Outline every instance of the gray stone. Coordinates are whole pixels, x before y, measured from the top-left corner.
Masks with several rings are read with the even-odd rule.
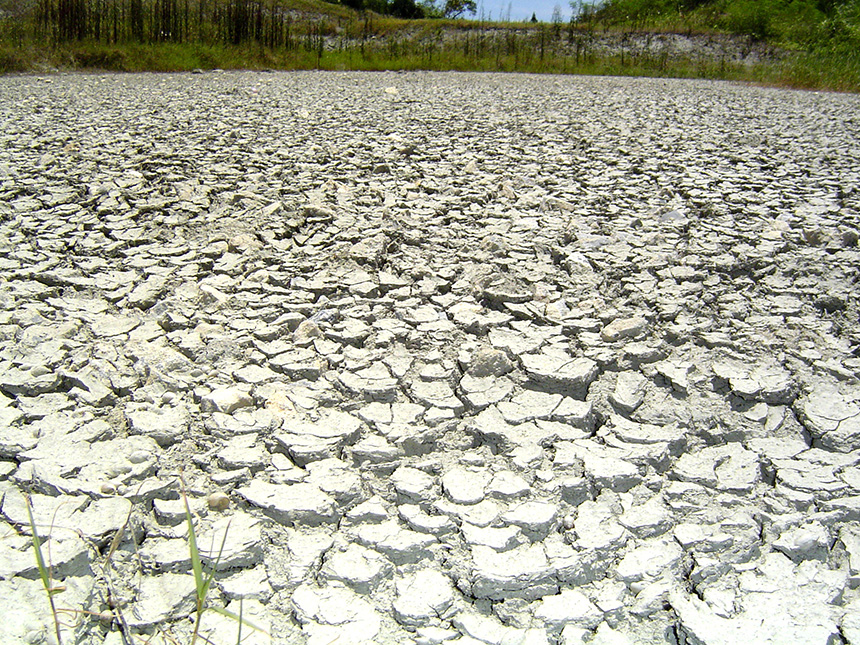
[[[516,547],[528,541],[517,526],[509,526],[498,528],[488,526],[480,527],[467,522],[463,522],[460,527],[465,542],[471,546],[486,546],[498,551],[506,551]]]
[[[474,470],[462,467],[458,467],[448,471],[441,478],[442,487],[447,497],[453,502],[459,504],[475,504],[481,501],[485,495],[485,491],[490,479],[489,474],[483,471]]]
[[[152,438],[161,446],[169,446],[180,440],[187,432],[190,422],[190,415],[188,409],[183,405],[155,407],[147,404],[127,405],[126,414],[130,433],[143,435]]]
[[[33,608],[44,607],[45,591],[42,581],[37,579],[30,580],[16,576],[7,580],[0,580],[0,593],[3,599],[5,616],[9,619],[0,623],[0,641],[8,643],[35,643],[50,642],[55,638],[56,628],[49,610],[35,612]],[[89,576],[70,577],[62,580],[62,585],[65,589],[58,604],[62,606],[81,607],[89,606],[88,599],[93,592],[94,580]],[[59,625],[62,642],[75,642],[75,625],[64,621]]]
[[[759,461],[755,453],[747,450],[737,443],[730,443],[723,446],[711,446],[695,453],[690,452],[683,454],[672,469],[672,475],[679,480],[694,483],[724,491],[741,494],[750,492],[761,479]]]
[[[615,407],[624,412],[631,413],[643,402],[644,398],[645,388],[647,381],[644,376],[636,372],[621,372],[618,376],[615,387],[614,392],[609,395],[609,400]]]
[[[708,553],[712,552],[719,553],[731,547],[734,541],[733,536],[725,532],[717,525],[707,525],[688,523],[684,522],[676,525],[673,530],[673,535],[680,545],[687,550],[694,550],[698,552]]]
[[[442,573],[432,569],[422,569],[396,580],[397,596],[393,603],[394,617],[401,624],[412,627],[422,626],[439,619],[446,620],[454,613],[454,593],[450,579]]]
[[[502,509],[500,505],[495,501],[490,499],[485,499],[477,504],[463,505],[459,505],[451,502],[446,499],[439,499],[433,505],[433,509],[444,514],[463,522],[468,522],[483,527],[489,526],[496,522]]]
[[[69,534],[74,534],[72,518],[75,513],[83,510],[87,505],[89,501],[87,497],[79,495],[73,496],[66,495],[52,496],[37,494],[29,495],[27,499],[22,493],[14,488],[4,492],[0,512],[9,523],[19,526],[22,533],[30,535],[30,515],[28,511],[28,498],[32,513],[33,521],[40,536],[48,536],[55,533],[59,537],[65,537]]]
[[[60,530],[46,531],[38,528],[41,539],[41,548],[46,566],[50,567],[51,574],[57,580],[72,576],[82,576],[91,575],[88,547],[85,541],[73,533]],[[34,554],[32,538],[24,535],[15,535],[10,525],[3,522],[0,526],[8,532],[8,537],[0,543],[0,579],[9,580],[14,576],[32,579],[39,579],[40,574]],[[52,534],[58,537],[47,537]]]
[[[132,510],[132,503],[127,499],[120,497],[108,497],[94,500],[84,508],[73,513],[70,518],[71,523],[81,535],[96,543],[104,544],[108,541],[129,522]]]
[[[190,553],[187,541],[182,538],[163,539],[154,537],[146,540],[139,550],[141,563],[145,572],[152,574],[167,573],[186,573],[190,571],[192,566]]]
[[[369,401],[395,401],[399,388],[398,382],[391,374],[386,366],[379,361],[369,367],[355,372],[339,372],[337,376],[339,382],[344,389],[353,394],[360,396]],[[439,394],[432,388],[428,389],[434,393]]]
[[[355,523],[366,522],[377,523],[388,519],[388,509],[381,497],[375,495],[369,499],[355,506],[347,512],[346,517],[348,521]]]
[[[851,645],[860,642],[860,599],[854,599],[844,607],[845,611],[840,626],[840,631],[842,635]]]
[[[374,643],[380,628],[381,618],[370,603],[349,589],[331,585],[320,587],[310,584],[304,584],[294,591],[291,598],[296,617],[307,635],[309,642],[338,642],[353,644]]]
[[[96,336],[102,338],[121,336],[135,329],[141,323],[138,318],[126,316],[120,316],[109,314],[104,314],[97,317],[91,325],[92,332]]]
[[[673,524],[673,515],[663,502],[660,496],[655,496],[643,504],[631,507],[618,518],[618,522],[639,538],[658,537],[671,529]]]
[[[9,395],[16,395],[20,394],[31,396],[54,391],[60,386],[62,380],[61,374],[42,366],[35,366],[28,370],[16,368],[8,363],[0,364],[0,390]]]
[[[651,581],[663,575],[667,572],[674,577],[680,576],[683,563],[683,551],[675,542],[670,540],[657,539],[642,543],[624,556],[615,569],[615,574],[618,579],[630,585],[643,581]]]
[[[311,421],[300,418],[289,418],[284,420],[282,431],[274,437],[285,448],[297,464],[301,466],[314,461],[337,455],[345,444],[354,442],[359,436],[362,426],[361,420],[347,413],[334,410],[324,412],[315,420]]]
[[[194,577],[190,574],[165,573],[157,576],[144,576],[137,584],[137,592],[134,603],[124,612],[127,623],[132,627],[143,628],[163,624],[168,621],[186,616],[194,610],[195,586]]]
[[[644,333],[647,327],[647,321],[641,317],[634,317],[630,318],[617,318],[603,328],[601,332],[601,336],[605,341],[612,342],[622,339],[629,338],[634,338]]]
[[[585,471],[600,488],[608,488],[617,492],[624,492],[642,482],[642,476],[636,466],[614,455],[612,451],[595,442],[587,440],[571,442],[561,442],[557,444],[554,462],[555,466],[562,469],[582,463]]]
[[[799,412],[802,421],[812,436],[823,448],[841,452],[849,452],[860,448],[860,405],[842,395],[834,386],[822,385],[815,389],[802,401]]]
[[[845,580],[844,573],[824,570],[819,563],[810,561],[797,568],[781,553],[771,553],[754,569],[741,574],[740,589],[745,592],[743,611],[735,617],[724,618],[717,615],[702,601],[677,590],[671,592],[669,598],[672,607],[679,617],[677,630],[688,639],[709,645],[726,645],[751,638],[758,643],[832,643],[839,633],[837,623],[839,613],[833,603],[840,597]]]
[[[411,388],[411,392],[414,399],[418,402],[430,407],[439,408],[445,410],[450,410],[455,414],[459,414],[464,410],[464,406],[462,402],[455,394],[454,390],[446,382],[440,381],[417,381],[412,383]]]
[[[527,536],[534,541],[541,540],[551,531],[555,529],[558,521],[558,505],[541,501],[527,501],[515,506],[501,515],[501,520],[507,524],[520,527]]]
[[[331,551],[327,553],[319,574],[320,580],[325,581],[340,581],[358,593],[363,594],[370,594],[382,580],[390,576],[392,567],[389,561],[383,556],[374,550],[355,544],[348,544],[344,550]]]
[[[438,497],[439,491],[435,478],[420,470],[407,466],[401,466],[392,474],[391,479],[397,493],[407,499],[417,502],[428,502]]]
[[[191,76],[56,75],[0,78],[0,267],[0,579],[5,612],[0,643],[50,643],[55,630],[35,566],[22,491],[31,493],[62,613],[62,642],[123,645],[102,602],[110,591],[136,636],[188,641],[195,612],[181,471],[201,553],[218,564],[200,639],[235,644],[240,625],[214,609],[240,611],[272,634],[242,629],[247,643],[445,643],[494,645],[568,643],[832,643],[855,639],[860,515],[860,361],[856,328],[856,101],[842,95],[767,92],[718,84],[615,78],[504,79],[489,76],[213,73]],[[596,33],[594,51],[741,61],[772,56],[762,44],[675,34],[648,38]],[[217,115],[216,130],[198,107]],[[111,551],[109,572],[98,558]]]
[[[504,470],[495,473],[490,481],[484,489],[487,495],[500,499],[514,499],[529,495],[531,491],[529,484],[524,478],[511,471]]]
[[[154,305],[165,290],[167,282],[166,276],[154,274],[149,276],[146,280],[140,283],[131,291],[127,297],[127,305],[144,310],[151,308]]]
[[[290,485],[268,483],[254,478],[247,487],[237,489],[238,493],[249,503],[262,509],[269,517],[282,524],[293,525],[299,524],[312,526],[336,522],[339,517],[334,499],[312,484],[302,483]]]
[[[499,600],[507,598],[535,599],[556,593],[558,589],[558,582],[541,544],[533,544],[502,552],[498,552],[490,547],[475,545],[472,549],[472,557],[471,586],[473,595],[477,598],[487,598]]]
[[[218,451],[217,457],[222,468],[229,469],[248,468],[252,470],[258,470],[266,466],[269,459],[269,454],[265,447],[258,444],[258,434],[252,432],[235,437],[229,440],[223,449]]]
[[[236,511],[230,515],[216,520],[199,534],[197,541],[200,557],[214,566],[217,561],[217,569],[222,570],[254,566],[263,560],[263,550],[262,521],[244,512]]]
[[[554,412],[561,402],[563,397],[558,394],[553,394],[530,390],[524,390],[509,401],[501,402],[496,407],[508,423],[516,425],[537,419],[551,419]]]
[[[293,332],[293,343],[300,347],[304,347],[313,343],[313,339],[322,338],[323,336],[322,332],[316,322],[309,320],[305,320],[300,323]]]
[[[565,394],[574,398],[584,399],[590,385],[596,378],[599,372],[597,364],[593,360],[586,358],[574,358],[566,356],[543,354],[522,354],[520,359],[525,370],[529,377],[539,384],[556,387]]]
[[[271,619],[267,606],[255,598],[241,598],[230,601],[224,609],[231,614],[226,615],[213,611],[207,611],[202,618],[199,632],[201,639],[205,638],[209,642],[233,643],[240,640],[248,645],[269,645],[272,641],[270,634],[271,628]],[[233,616],[241,616],[245,624],[240,624]]]
[[[469,362],[468,375],[476,378],[493,377],[499,377],[513,370],[514,366],[512,362],[504,351],[493,348],[481,347],[473,353]]]
[[[436,544],[437,540],[434,536],[402,528],[395,520],[374,524],[365,524],[354,527],[351,531],[359,543],[373,548],[387,556],[396,565],[413,564],[423,560],[432,558],[430,547]]]
[[[398,508],[398,514],[409,526],[412,529],[419,532],[432,534],[438,537],[444,535],[455,532],[457,528],[456,524],[446,515],[431,515],[423,511],[420,506],[411,504],[401,504]]]
[[[321,490],[335,499],[340,507],[350,507],[362,501],[366,498],[361,477],[343,461],[335,458],[330,458],[307,464],[308,475],[307,482],[316,485]]]
[[[843,525],[839,531],[839,539],[845,548],[848,554],[848,560],[850,580],[852,587],[860,586],[860,527],[855,523]]]
[[[491,376],[483,377],[475,377],[466,373],[459,382],[463,400],[471,407],[477,409],[482,409],[506,399],[512,392],[514,388],[514,383],[508,379]]]
[[[287,586],[294,588],[302,584],[311,572],[317,573],[321,564],[323,554],[333,546],[333,540],[332,533],[328,530],[320,528],[307,528],[303,526],[296,528],[286,528],[286,546],[289,558],[283,565],[279,562],[270,562],[268,568],[269,579],[276,588]],[[281,565],[285,569],[279,571],[274,564]]]
[[[688,361],[665,360],[655,363],[653,366],[657,373],[664,377],[675,390],[682,393],[687,393],[690,386],[690,375],[694,368],[693,364]]]
[[[268,581],[268,577],[264,566],[260,565],[249,569],[244,569],[218,581],[218,586],[227,598],[231,600],[240,599],[238,600],[256,599],[265,602],[269,600],[273,591]]]
[[[349,451],[356,465],[367,464],[388,464],[395,463],[405,454],[402,448],[392,444],[384,437],[376,434],[369,434],[352,446]]]
[[[535,617],[548,624],[551,630],[559,632],[568,625],[579,627],[589,630],[595,629],[603,620],[603,613],[581,591],[570,589],[563,589],[559,594],[542,597],[535,612]]]
[[[782,533],[778,539],[773,542],[773,546],[796,562],[811,559],[826,562],[833,540],[825,527],[817,522],[812,522],[788,530]]]
[[[240,409],[252,406],[254,402],[248,391],[241,387],[229,387],[216,389],[201,398],[201,407],[204,412],[219,412],[227,414],[231,414]]]

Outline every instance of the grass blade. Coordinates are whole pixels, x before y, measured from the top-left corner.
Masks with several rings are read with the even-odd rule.
[[[25,499],[29,522],[32,535],[32,541],[38,569],[43,585],[47,595],[54,623],[55,632],[58,645],[62,645],[62,639],[60,629],[60,623],[57,609],[54,602],[53,596],[65,590],[63,586],[54,586],[50,572],[45,563],[42,551],[42,546],[38,533],[32,510],[32,504],[29,495],[24,495]]]
[[[52,587],[50,580],[50,576],[44,560],[41,545],[41,541],[36,526],[32,510],[31,500],[29,496],[25,495],[26,506],[27,510],[29,523],[31,530],[34,549],[37,565],[44,588],[49,594]]]
[[[237,614],[224,608],[218,607],[213,607],[209,610],[234,620],[245,626],[268,636],[266,630],[258,626],[246,618],[244,618],[242,614]]]
[[[205,599],[205,593],[201,594],[204,588],[204,582],[202,565],[197,544],[192,515],[188,501],[184,479],[180,474],[180,479],[182,491],[182,496],[185,508],[186,519],[188,527],[188,532],[189,548],[192,567],[195,580],[195,587],[197,591],[198,603]]]

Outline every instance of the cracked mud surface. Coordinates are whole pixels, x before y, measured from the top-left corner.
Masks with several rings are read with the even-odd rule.
[[[57,605],[77,611],[63,628],[64,642],[111,645],[151,634],[154,642],[188,642],[194,610],[187,531],[178,475],[183,472],[203,557],[219,568],[210,602],[248,616],[271,636],[245,630],[248,643],[600,643],[860,643],[860,336],[857,292],[860,216],[860,100],[855,96],[793,92],[705,82],[458,74],[212,73],[201,75],[83,75],[0,78],[0,583],[6,617],[0,630],[3,643],[50,643],[55,636],[32,549],[24,492],[28,492],[61,593]],[[203,630],[214,643],[236,642],[236,623],[210,612]]]

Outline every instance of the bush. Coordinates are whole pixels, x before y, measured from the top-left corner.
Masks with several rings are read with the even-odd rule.
[[[124,71],[127,69],[125,53],[122,50],[113,48],[94,48],[92,49],[77,49],[73,50],[72,55],[77,67],[116,71]]]
[[[726,11],[726,27],[733,32],[748,35],[756,39],[762,40],[775,35],[771,20],[774,10],[770,3],[753,0],[739,0],[728,5]]]
[[[407,19],[420,18],[424,18],[424,13],[421,7],[416,5],[414,0],[392,0],[388,7],[388,11],[394,16]]]
[[[0,74],[23,72],[27,71],[27,65],[25,59],[21,56],[20,52],[12,48],[2,47],[0,50]]]
[[[816,7],[814,3],[801,0],[793,0],[789,5],[785,7],[778,20],[778,29],[780,38],[785,41],[805,44],[809,44],[817,37],[820,23],[824,20],[824,16]]]

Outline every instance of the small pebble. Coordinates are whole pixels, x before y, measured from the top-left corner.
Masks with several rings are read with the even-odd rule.
[[[224,493],[219,491],[211,494],[207,497],[208,508],[213,511],[224,511],[230,506],[230,498]]]
[[[128,460],[132,463],[137,464],[142,463],[150,459],[150,453],[145,450],[136,450],[129,455]]]

